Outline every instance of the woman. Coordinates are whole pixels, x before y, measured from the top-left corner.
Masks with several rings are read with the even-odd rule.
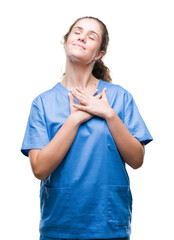
[[[106,27],[99,19],[91,17],[85,17],[76,20],[64,37],[64,44],[66,56],[66,69],[62,81],[58,83],[51,89],[37,96],[33,101],[21,150],[24,155],[29,156],[34,176],[41,180],[40,197],[41,212],[40,229],[40,240],[70,239],[129,239],[131,228],[132,197],[130,189],[129,178],[126,171],[125,163],[136,169],[142,165],[145,151],[143,146],[153,140],[140,114],[132,96],[127,90],[118,85],[111,83],[108,68],[104,66],[101,59],[106,52],[109,39]]]

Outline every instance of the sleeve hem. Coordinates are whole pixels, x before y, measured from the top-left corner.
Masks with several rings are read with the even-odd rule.
[[[32,149],[39,149],[40,150],[44,147],[30,147],[26,148],[22,148],[21,151],[26,157],[29,157],[29,150]]]
[[[153,141],[153,138],[151,137],[146,137],[148,138],[142,137],[138,137],[134,136],[138,141],[143,142],[144,142],[144,145],[146,145],[152,141]]]

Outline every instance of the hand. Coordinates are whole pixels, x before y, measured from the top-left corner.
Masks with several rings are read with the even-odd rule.
[[[76,108],[76,107],[73,106],[76,105],[78,106],[80,104],[75,104],[73,96],[70,92],[68,95],[69,95],[70,105],[70,110],[71,114],[73,114],[79,123],[80,124],[92,118],[93,116],[94,115],[89,113]],[[101,96],[101,94],[98,94],[98,95],[93,98],[100,98]],[[98,90],[95,90],[93,93],[94,96],[96,94]],[[76,90],[74,89],[73,89],[74,91]]]
[[[80,104],[76,104],[74,102],[73,105],[76,109],[81,110],[90,114],[91,114],[104,118],[104,119],[107,118],[108,114],[110,114],[113,110],[110,106],[107,99],[106,92],[106,88],[103,89],[101,93],[96,96],[95,97],[88,93],[87,93],[79,88],[77,87],[76,86],[76,90],[71,92],[75,98],[79,101]]]

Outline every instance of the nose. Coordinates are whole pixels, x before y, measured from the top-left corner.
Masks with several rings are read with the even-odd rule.
[[[86,42],[86,38],[85,34],[80,34],[79,38],[78,39],[83,42]]]

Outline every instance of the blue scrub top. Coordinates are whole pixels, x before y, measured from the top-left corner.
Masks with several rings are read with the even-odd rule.
[[[75,138],[69,150],[59,165],[45,180],[41,181],[40,188],[40,207],[41,211],[40,228],[40,234],[46,238],[66,238],[87,239],[118,238],[130,236],[131,230],[132,198],[130,187],[129,179],[124,162],[119,154],[117,148],[106,121],[96,116],[80,125]],[[28,157],[28,149],[41,149],[48,144],[67,119],[70,114],[70,107],[68,93],[70,91],[58,82],[53,88],[40,94],[33,100],[29,117],[21,149],[22,153]],[[140,114],[136,104],[131,94],[121,86],[111,83],[99,79],[98,87],[98,93],[102,92],[103,88],[107,88],[106,93],[109,104],[115,111],[133,136],[140,141],[143,141],[145,145],[153,139],[145,123]],[[74,102],[78,103],[76,98]]]

